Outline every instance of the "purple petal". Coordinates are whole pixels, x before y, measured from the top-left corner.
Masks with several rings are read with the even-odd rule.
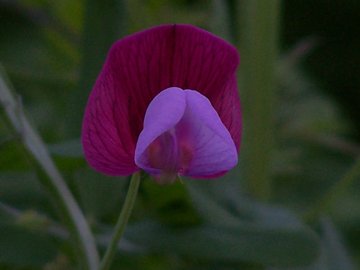
[[[111,77],[106,78],[102,77],[97,80],[97,82],[89,98],[84,117],[82,129],[82,143],[85,156],[90,165],[98,171],[102,172],[108,175],[128,175],[138,170],[138,167],[134,164],[133,156],[135,145],[128,122],[129,112],[123,102],[119,102],[119,97],[115,95],[114,88]]]
[[[176,139],[171,132],[181,119],[185,111],[186,105],[186,100],[185,93],[181,88],[172,87],[163,91],[154,98],[147,109],[144,121],[144,128],[139,137],[135,151],[135,163],[141,168],[153,174],[161,174],[163,170],[168,169],[170,170],[177,162],[177,148]],[[158,153],[151,153],[155,151]]]
[[[164,175],[169,176],[170,180],[174,179],[174,175],[179,174],[200,178],[214,177],[224,173],[234,167],[237,163],[237,149],[229,132],[221,121],[219,116],[207,98],[196,91],[190,90],[184,90],[177,88],[170,88],[161,92],[150,104],[145,116],[144,128],[139,137],[135,152],[135,163],[141,168],[154,175]]]
[[[233,168],[238,162],[237,148],[229,132],[222,122],[218,114],[212,106],[209,100],[198,92],[191,90],[185,90],[187,104],[184,116],[178,126],[179,134],[179,140],[189,141],[193,147],[192,160],[185,174],[194,177],[214,177],[222,174]]]
[[[176,39],[173,62],[174,60],[174,84],[171,86],[176,86],[185,89],[192,89],[198,91],[209,99],[212,105],[218,113],[222,121],[231,135],[238,149],[240,145],[241,135],[241,119],[240,102],[236,80],[236,69],[240,61],[239,56],[235,48],[223,40],[203,30],[195,28],[191,29],[189,26],[177,25],[173,32],[176,33]]]

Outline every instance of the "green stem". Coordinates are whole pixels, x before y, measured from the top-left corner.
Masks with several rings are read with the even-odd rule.
[[[49,154],[45,145],[41,138],[31,126],[24,112],[21,104],[13,95],[4,78],[1,66],[0,67],[0,103],[4,108],[5,113],[17,134],[19,135],[26,149],[34,160],[36,165],[41,172],[41,176],[44,186],[50,193],[60,209],[67,227],[74,237],[76,245],[76,249],[82,262],[82,266],[86,269],[93,270],[98,270],[99,260],[95,241],[85,218],[75,199],[71,193]]]
[[[242,61],[240,70],[241,74],[240,88],[243,103],[244,121],[244,138],[242,156],[244,164],[244,169],[245,177],[249,191],[256,197],[260,199],[267,199],[271,193],[271,160],[274,141],[274,106],[276,85],[275,76],[275,67],[278,56],[278,44],[280,13],[280,0],[243,0],[241,8],[242,12],[243,26],[241,37],[241,49]]]
[[[229,31],[232,43],[233,42],[236,46],[238,42],[238,24],[239,26],[238,19],[238,1],[236,0],[226,0],[225,2],[227,9],[227,16]]]
[[[212,3],[213,16],[212,25],[212,31],[218,35],[229,41],[235,45],[237,45],[238,41],[238,7],[237,9],[238,4],[238,0],[213,0]]]
[[[133,174],[130,181],[130,185],[128,190],[124,204],[118,219],[115,227],[113,236],[104,256],[101,263],[100,270],[108,270],[110,267],[114,256],[117,250],[118,244],[127,224],[135,202],[139,187],[141,178],[139,172]]]
[[[329,211],[336,201],[344,195],[349,187],[356,179],[360,179],[360,156],[355,162],[351,168],[344,174],[344,176],[329,189],[308,213],[305,214],[304,218],[309,221],[312,221],[321,214]]]

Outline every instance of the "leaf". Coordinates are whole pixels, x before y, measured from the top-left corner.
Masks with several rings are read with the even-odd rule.
[[[229,259],[260,263],[266,265],[275,265],[280,266],[293,265],[305,265],[310,263],[316,259],[319,254],[319,242],[315,234],[308,227],[303,224],[290,212],[284,209],[263,204],[244,198],[238,192],[236,197],[230,189],[219,188],[223,183],[217,186],[213,183],[195,182],[189,182],[187,186],[194,202],[194,205],[198,210],[200,214],[209,225],[205,225],[205,230],[197,230],[196,234],[200,233],[200,237],[204,237],[204,245],[211,249],[211,246],[218,247],[213,250],[209,250],[210,258]],[[206,244],[204,236],[212,232],[221,237],[212,239],[213,244]],[[223,181],[231,183],[232,187],[236,190],[236,184],[229,179]],[[224,254],[221,254],[219,244],[225,250]],[[228,244],[231,248],[227,247],[226,240]]]
[[[0,156],[0,170],[3,171],[14,171],[21,170],[21,171],[30,169],[29,162],[26,155],[23,154],[23,149],[22,147],[16,139],[15,141],[15,137],[12,138],[10,137],[9,141],[5,142],[2,144],[0,144],[1,155]],[[5,137],[7,135],[0,134],[0,136],[4,136]]]
[[[234,216],[233,214],[228,211],[215,200],[210,198],[209,194],[206,194],[206,186],[209,188],[209,185],[202,186],[205,190],[201,188],[199,184],[195,182],[190,182],[186,185],[195,204],[195,209],[196,207],[200,214],[206,221],[216,225],[230,226],[235,225],[239,223],[239,218]]]
[[[123,200],[125,196],[123,193],[125,185],[128,183],[124,178],[117,177],[117,178],[112,177],[108,177],[97,173],[89,169],[80,169],[74,174],[74,178],[80,198],[82,204],[86,211],[86,213],[100,218],[108,216],[112,214],[116,213],[116,215],[120,212],[122,200]]]
[[[321,229],[322,233],[321,246],[321,254],[315,263],[305,267],[285,268],[269,268],[266,270],[355,270],[354,266],[341,240],[339,235],[330,219],[324,218],[321,221]]]
[[[0,224],[0,262],[12,265],[21,266],[35,266],[40,267],[54,259],[57,253],[57,249],[55,243],[52,239],[41,232],[37,231],[28,231],[18,226],[5,224]]]
[[[126,13],[126,3],[122,0],[106,0],[102,1],[94,0],[86,0],[84,3],[85,10],[84,11],[83,36],[81,52],[80,83],[80,91],[75,91],[68,101],[67,112],[68,116],[71,120],[68,126],[72,135],[79,135],[79,128],[81,125],[83,108],[85,107],[87,96],[97,76],[101,69],[102,63],[104,63],[107,53],[112,43],[124,35],[126,27],[125,19]]]
[[[15,205],[21,208],[30,208],[31,206],[35,206],[44,209],[44,203],[47,198],[46,193],[42,190],[37,178],[35,174],[30,172],[0,172],[0,196],[1,200]]]
[[[185,226],[198,224],[200,220],[190,200],[186,187],[182,182],[178,181],[170,185],[160,185],[151,179],[147,179],[142,182],[141,191],[142,196],[141,197],[147,216],[156,216],[157,219],[170,226]]]
[[[303,265],[312,261],[316,258],[318,250],[318,245],[316,237],[309,232],[304,231],[267,229],[250,225],[241,225],[232,228],[228,228],[212,225],[179,230],[171,229],[159,224],[158,223],[141,223],[128,227],[125,236],[126,239],[131,241],[135,244],[148,248],[149,250],[170,255],[173,254],[195,258],[205,259],[210,261],[249,262],[260,263],[266,265],[286,266],[297,265]]]

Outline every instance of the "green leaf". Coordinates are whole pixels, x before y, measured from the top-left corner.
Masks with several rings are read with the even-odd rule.
[[[0,158],[0,170],[3,171],[9,171],[28,170],[32,167],[30,166],[29,165],[29,160],[28,160],[26,155],[23,154],[23,149],[18,140],[15,140],[15,137],[12,138],[10,137],[9,141],[5,142],[2,144],[0,146],[1,153]],[[4,136],[5,137],[7,135],[0,134],[0,136]]]
[[[0,262],[17,266],[36,266],[40,267],[54,259],[57,253],[57,249],[54,241],[43,233],[38,231],[28,231],[18,226],[5,224],[0,224]]]
[[[330,219],[324,218],[321,221],[321,229],[322,233],[321,246],[321,254],[316,262],[310,265],[305,267],[287,268],[270,268],[267,270],[355,270],[354,266],[339,235]]]
[[[160,185],[150,179],[147,179],[142,182],[141,191],[141,199],[144,206],[146,215],[148,216],[155,217],[162,222],[172,226],[184,226],[198,224],[200,220],[190,200],[186,187],[182,182],[178,181],[170,185]]]
[[[155,223],[141,223],[129,227],[125,235],[125,238],[152,251],[168,254],[173,254],[212,261],[247,262],[259,263],[264,265],[287,266],[302,265],[307,264],[316,259],[318,251],[318,243],[316,237],[310,232],[306,231],[288,230],[284,230],[273,228],[268,229],[257,226],[249,225],[241,225],[231,228],[227,228],[211,225],[186,229],[171,229],[165,226]]]
[[[127,182],[125,178],[116,177],[109,177],[95,172],[89,169],[80,169],[74,174],[74,178],[81,202],[86,211],[87,214],[96,217],[102,218],[119,212],[121,208],[121,203],[124,197],[123,191]]]
[[[259,263],[266,265],[276,265],[280,266],[293,265],[305,265],[310,263],[316,259],[319,253],[319,242],[315,234],[308,227],[303,224],[290,212],[284,209],[263,204],[242,197],[240,193],[236,191],[236,185],[234,181],[230,179],[224,179],[224,182],[220,183],[189,182],[187,186],[197,209],[207,225],[202,229],[197,229],[196,234],[200,233],[200,237],[204,237],[204,245],[207,245],[204,236],[213,232],[217,235],[223,235],[219,238],[213,237],[214,247],[222,246],[226,251],[224,254],[217,252],[220,248],[215,248],[209,251],[210,258],[228,259]],[[226,239],[233,239],[227,243],[231,247],[226,247]],[[233,189],[225,188],[231,184]],[[211,249],[211,244],[207,248]]]
[[[82,54],[80,73],[80,91],[74,91],[74,95],[70,97],[68,104],[68,115],[71,120],[68,126],[72,136],[79,135],[83,112],[83,108],[85,107],[88,94],[91,89],[100,70],[112,43],[123,36],[126,31],[125,21],[126,11],[126,1],[120,0],[86,0],[84,3],[84,21],[82,46],[81,50]]]
[[[239,223],[239,218],[235,216],[224,208],[216,199],[212,199],[211,197],[209,188],[212,186],[204,184],[201,188],[199,183],[193,182],[188,182],[187,186],[190,195],[194,201],[194,205],[197,209],[202,217],[208,222],[217,225],[230,226],[235,225]]]
[[[35,174],[30,172],[0,172],[0,194],[1,200],[15,205],[21,208],[28,208],[34,206],[38,207],[43,208],[45,200],[47,200],[46,193],[42,190],[37,178]]]

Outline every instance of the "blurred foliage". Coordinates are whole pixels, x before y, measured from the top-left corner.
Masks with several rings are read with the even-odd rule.
[[[360,39],[356,23],[360,14],[360,2],[355,0],[313,1],[283,0],[282,49],[276,72],[278,84],[274,125],[276,132],[276,149],[272,158],[273,193],[270,202],[265,203],[254,200],[245,188],[240,173],[242,164],[221,179],[211,182],[195,182],[189,179],[171,186],[159,186],[147,178],[142,184],[132,220],[121,243],[113,269],[186,269],[349,270],[360,268],[360,181],[353,182],[333,205],[314,220],[308,221],[303,218],[342,177],[360,154],[360,110],[359,77],[356,71],[360,59],[359,52]],[[240,21],[235,12],[241,9],[241,1],[169,0],[86,1],[14,0],[0,0],[0,59],[22,101],[27,114],[48,144],[48,148],[90,223],[102,252],[108,242],[126,193],[128,180],[105,177],[90,170],[83,159],[80,143],[77,137],[80,127],[71,115],[81,116],[84,103],[109,45],[122,36],[147,27],[163,23],[190,23],[212,31],[229,40],[238,42],[240,33],[236,26]],[[69,234],[60,223],[48,194],[42,189],[30,158],[26,155],[19,138],[4,121],[5,116],[1,111],[0,134],[0,269],[74,269],[76,257],[70,246]],[[104,26],[90,33],[97,20],[110,16]],[[119,10],[108,13],[106,3],[119,4]],[[90,3],[103,5],[103,14],[100,6],[89,16]],[[93,64],[93,70],[87,76],[83,69]],[[88,23],[96,14],[93,24]],[[241,52],[241,44],[236,44]]]

